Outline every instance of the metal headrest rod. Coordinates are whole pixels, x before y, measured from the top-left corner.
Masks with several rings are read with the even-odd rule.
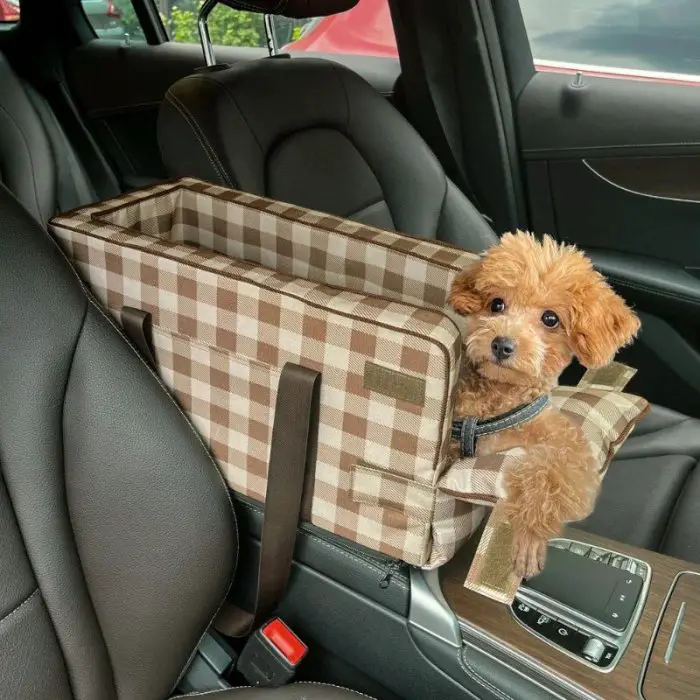
[[[208,26],[208,20],[211,13],[215,7],[219,4],[219,0],[205,0],[200,9],[198,16],[198,29],[205,62],[208,67],[214,66],[216,63]]]
[[[205,0],[200,9],[198,16],[198,30],[201,44],[206,65],[209,67],[216,65],[213,47],[208,26],[209,17],[216,6],[220,4],[220,0]],[[279,50],[277,43],[273,24],[272,15],[264,14],[264,25],[269,54],[273,56],[277,54]]]

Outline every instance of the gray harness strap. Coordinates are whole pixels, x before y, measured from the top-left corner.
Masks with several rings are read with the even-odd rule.
[[[533,419],[546,408],[550,401],[550,395],[542,395],[531,402],[510,410],[498,416],[482,420],[472,417],[467,417],[452,422],[452,438],[460,441],[461,453],[463,457],[475,457],[477,438],[481,436],[491,434],[521,425]]]

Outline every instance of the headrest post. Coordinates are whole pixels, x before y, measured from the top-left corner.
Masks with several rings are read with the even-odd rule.
[[[264,16],[264,24],[269,54],[271,56],[275,56],[279,54],[279,48],[275,31],[274,22],[274,16],[266,13]]]
[[[219,0],[205,0],[200,9],[198,17],[198,29],[204,57],[207,66],[214,66],[216,63],[208,26],[208,22],[209,16],[216,5],[219,4]]]

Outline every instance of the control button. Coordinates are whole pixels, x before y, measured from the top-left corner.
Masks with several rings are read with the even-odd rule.
[[[603,654],[601,658],[598,663],[598,666],[604,668],[612,664],[616,657],[618,652],[618,648],[611,646],[606,646]]]
[[[627,571],[631,574],[634,574],[638,573],[638,566],[636,562],[629,559],[629,563],[627,567]]]
[[[553,542],[550,542],[550,546],[557,549],[564,550],[568,550],[571,542],[567,540],[557,540]]]
[[[615,586],[609,600],[604,613],[604,621],[614,629],[622,631],[627,627],[637,602],[641,589],[643,581],[638,575],[630,574],[627,572],[621,572],[621,578]]]
[[[587,637],[566,624],[558,621],[555,621],[547,636],[550,641],[556,645],[576,654],[580,654]]]
[[[608,564],[612,555],[610,552],[604,552],[598,559],[601,563]]]
[[[598,638],[591,637],[585,644],[582,651],[582,656],[586,659],[596,664],[601,660],[606,650],[605,644]]]
[[[610,564],[615,568],[621,568],[622,563],[624,560],[623,556],[615,555],[610,559]]]
[[[620,567],[621,570],[625,571],[629,571],[629,569],[632,563],[630,559],[626,558],[622,560]]]
[[[592,547],[589,552],[587,557],[595,561],[599,560],[602,556],[603,556],[604,552],[603,550]]]
[[[530,605],[516,598],[512,604],[511,608],[518,619],[528,627],[533,627],[535,622],[541,614]]]
[[[568,549],[575,554],[583,556],[587,556],[591,548],[592,547],[577,543],[572,543]]]

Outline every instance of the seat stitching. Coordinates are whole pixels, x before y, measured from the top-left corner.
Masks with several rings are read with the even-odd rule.
[[[33,191],[37,210],[39,217],[43,219],[43,214],[39,200],[38,191],[35,173],[37,172],[35,168],[31,150],[25,134],[19,125],[6,108],[0,105],[0,110],[5,113],[10,122],[15,126],[24,142],[27,153],[31,166]],[[36,113],[34,109],[32,104],[32,109]]]
[[[646,292],[658,296],[689,303],[695,306],[700,306],[700,300],[690,296],[669,291],[665,291],[650,287],[638,282],[634,282],[623,278],[618,277],[613,274],[607,274],[608,279],[616,281],[619,284],[636,290]]]
[[[174,106],[189,125],[215,171],[222,177],[229,186],[233,186],[230,178],[219,158],[217,153],[207,138],[194,116],[184,104],[182,101],[169,91],[166,95],[166,99]]]
[[[211,165],[219,176],[223,178],[226,184],[230,187],[234,186],[228,174],[223,166],[211,144],[209,142],[195,118],[182,102],[169,91],[166,95],[166,99],[181,115],[192,130],[198,142],[202,148]]]
[[[217,463],[213,458],[210,450],[192,424],[189,419],[156,372],[144,359],[133,343],[116,323],[112,317],[108,315],[94,297],[91,291],[83,281],[70,261],[66,253],[54,237],[49,234],[47,230],[42,230],[59,252],[68,265],[83,291],[88,301],[112,327],[130,348],[136,357],[156,381],[175,408],[184,419],[187,426],[204,450],[215,470],[224,489],[229,505],[236,535],[237,545],[240,540],[237,518],[227,484]],[[221,601],[195,645],[192,652],[183,667],[173,687],[176,687],[194,657],[199,646],[228,598],[238,566],[240,546],[236,546],[233,571],[227,589]]]
[[[28,596],[12,610],[0,619],[0,624],[5,623],[14,616],[34,598],[39,592],[39,588],[37,586],[32,593]]]
[[[292,687],[302,685],[311,685],[325,687],[331,687],[370,700],[375,700],[375,698],[360,692],[334,684],[328,683],[305,681],[299,681],[286,687]],[[194,697],[200,697],[209,695],[213,695],[221,693],[228,693],[239,690],[250,690],[254,686],[239,686],[234,688],[210,690],[207,691],[193,692],[182,695],[175,696],[175,698]]]
[[[476,671],[472,665],[466,660],[465,656],[466,650],[458,651],[458,662],[467,675],[473,679],[480,686],[502,700],[514,700],[511,696],[504,691],[502,691],[493,685]]]
[[[309,681],[301,681],[294,684],[295,685],[310,685],[324,687],[330,687],[347,692],[347,693],[351,693],[360,697],[366,698],[369,700],[376,700],[365,693],[334,684],[330,683],[326,683]]]
[[[259,149],[261,155],[264,159],[265,152],[257,136],[233,94],[229,90],[227,85],[206,76],[200,76],[201,81],[210,83],[223,90],[224,95],[231,101],[245,124]]]

